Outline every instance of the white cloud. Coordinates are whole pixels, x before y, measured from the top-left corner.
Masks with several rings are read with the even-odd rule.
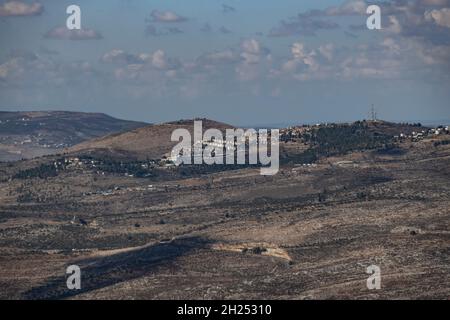
[[[232,50],[231,49],[227,49],[222,51],[217,51],[203,55],[198,58],[198,62],[205,65],[212,65],[223,64],[234,63],[238,61],[238,57],[236,53]]]
[[[46,33],[45,37],[47,38],[63,40],[97,40],[102,39],[102,35],[98,32],[92,29],[87,28],[78,30],[77,29],[71,30],[67,29],[67,27],[57,27],[52,29]]]
[[[334,50],[335,49],[333,44],[330,43],[330,44],[323,45],[318,48],[319,53],[329,61],[331,61],[333,60]]]
[[[397,54],[397,55],[400,54],[401,50],[400,46],[395,39],[391,38],[385,38],[382,43],[382,47],[383,45],[390,53]]]
[[[385,31],[390,32],[395,34],[399,34],[402,32],[402,28],[400,23],[397,17],[393,15],[391,15],[387,18],[389,19],[389,23],[388,27],[384,28]]]
[[[152,21],[155,22],[169,23],[178,22],[182,22],[187,20],[186,18],[179,15],[174,12],[170,11],[163,11],[155,10],[151,12]]]
[[[246,53],[257,55],[259,55],[261,52],[261,48],[260,44],[257,40],[253,39],[246,39],[248,40],[244,40],[241,45],[242,50]]]
[[[168,65],[168,63],[165,52],[162,50],[156,50],[151,57],[151,65],[158,69],[166,69]]]
[[[240,64],[236,66],[235,71],[239,80],[248,81],[258,79],[263,74],[263,70],[267,67],[265,62],[270,63],[272,58],[268,49],[263,47],[260,42],[255,39],[247,39],[242,42],[240,47],[241,51],[240,56],[241,60],[242,60]]]
[[[7,79],[16,78],[23,74],[25,70],[21,63],[19,58],[14,58],[0,65],[0,79],[6,80]]]
[[[166,54],[163,50],[159,49],[152,53],[143,53],[135,54],[129,53],[121,49],[113,49],[102,56],[100,60],[106,63],[114,63],[130,65],[147,65],[160,70],[171,70],[179,68],[180,63],[175,59],[168,58]],[[135,67],[132,67],[131,70],[135,70]]]
[[[126,59],[127,55],[124,50],[118,49],[114,49],[104,54],[101,59],[102,62],[109,62],[107,63],[116,62],[124,62],[128,59]]]
[[[365,15],[366,13],[367,6],[368,6],[366,2],[361,0],[346,0],[342,5],[334,7],[331,7],[325,10],[325,14],[329,16],[338,16],[359,15]]]
[[[21,1],[8,1],[0,5],[0,16],[29,16],[40,15],[44,10],[43,5],[37,2],[30,4],[25,3]]]
[[[7,87],[39,87],[47,85],[54,86],[71,83],[80,82],[87,83],[89,79],[95,79],[96,71],[87,61],[57,61],[47,56],[41,56],[30,53],[25,53],[13,57],[0,64],[0,85]]]
[[[435,9],[430,11],[425,12],[424,16],[427,21],[432,21],[436,24],[442,27],[445,27],[450,28],[450,8],[443,8],[439,10]]]
[[[304,44],[297,42],[292,45],[291,50],[292,58],[282,65],[282,70],[289,73],[298,72],[303,68],[309,68],[312,70],[318,70],[318,65],[316,61],[316,52],[313,50],[308,52]]]

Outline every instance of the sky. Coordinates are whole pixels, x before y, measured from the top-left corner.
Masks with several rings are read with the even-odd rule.
[[[105,113],[120,118],[156,123],[181,119],[205,117],[241,126],[350,121],[368,118],[370,106],[374,105],[381,119],[399,121],[450,120],[450,0],[386,0],[381,2],[357,0],[157,0],[35,0],[0,0],[0,111],[37,110],[61,110]],[[81,30],[68,30],[66,26],[66,8],[73,3],[81,8]],[[373,3],[381,7],[382,30],[368,30],[366,8]]]

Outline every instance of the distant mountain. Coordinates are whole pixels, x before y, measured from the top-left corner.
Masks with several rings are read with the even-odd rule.
[[[33,112],[0,112],[0,161],[10,161],[19,160],[23,158],[27,159],[39,156],[57,153],[64,149],[87,140],[107,135],[113,133],[122,132],[149,125],[146,123],[122,120],[114,118],[105,114],[97,113],[67,112],[65,111],[37,111]]]
[[[177,129],[187,129],[193,137],[194,120],[182,120],[155,125],[151,125],[126,132],[118,134],[114,134],[84,142],[68,149],[67,152],[72,153],[88,153],[101,154],[119,157],[134,158],[139,160],[152,159],[157,159],[169,153],[177,143],[171,141],[172,132]],[[212,128],[220,129],[223,133],[227,128],[234,128],[230,125],[206,119],[202,119],[203,131]]]

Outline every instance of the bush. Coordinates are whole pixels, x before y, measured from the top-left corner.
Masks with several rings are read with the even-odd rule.
[[[23,170],[19,172],[13,176],[13,179],[22,179],[37,178],[44,179],[57,176],[58,174],[56,167],[52,164],[41,164],[39,167]]]

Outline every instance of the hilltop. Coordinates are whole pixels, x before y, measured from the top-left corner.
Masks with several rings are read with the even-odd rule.
[[[68,153],[89,154],[104,154],[110,156],[123,156],[140,160],[151,159],[159,159],[170,152],[177,143],[171,141],[172,132],[177,129],[187,129],[193,136],[194,119],[190,120],[182,120],[147,126],[140,128],[117,134],[113,134],[81,143],[66,150]],[[214,128],[224,131],[228,128],[233,128],[231,125],[207,119],[198,119],[202,120],[203,130]]]

